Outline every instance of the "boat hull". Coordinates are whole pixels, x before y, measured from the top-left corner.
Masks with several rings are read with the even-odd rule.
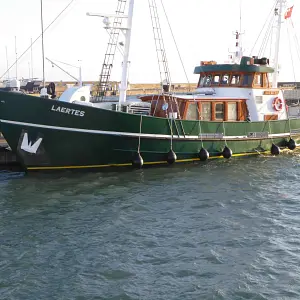
[[[226,122],[184,121],[136,115],[69,103],[62,102],[24,95],[18,95],[11,93],[0,92],[0,110],[1,130],[10,147],[17,155],[19,160],[27,171],[69,169],[87,169],[117,167],[131,167],[135,153],[140,152],[145,165],[167,164],[167,153],[172,149],[177,155],[177,162],[199,161],[198,155],[201,148],[205,148],[209,153],[211,158],[221,158],[223,149],[226,145],[232,150],[234,156],[253,155],[270,151],[272,143],[284,148],[291,135],[297,144],[300,140],[300,120],[296,119],[289,120],[258,122]]]

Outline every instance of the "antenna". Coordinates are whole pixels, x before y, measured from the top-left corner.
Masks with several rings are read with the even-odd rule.
[[[8,56],[7,45],[6,47],[6,54],[7,68],[8,72],[7,70],[7,79],[9,79],[9,67]]]
[[[242,31],[242,0],[240,0],[240,34]]]
[[[40,1],[41,3],[41,25],[42,35],[41,33],[42,41],[42,57],[43,65],[42,63],[43,69],[43,86],[45,89],[45,65],[44,48],[44,35],[43,18],[43,4],[42,0]]]
[[[32,41],[32,37],[31,39],[31,78],[33,81],[33,53],[32,48],[33,45]]]
[[[18,69],[17,64],[18,60],[17,53],[17,46],[16,35],[15,38],[15,50],[16,60],[15,65],[16,63],[16,80],[18,77]]]

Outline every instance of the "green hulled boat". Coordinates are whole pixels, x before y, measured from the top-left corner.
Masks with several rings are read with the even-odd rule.
[[[165,165],[182,162],[203,161],[213,158],[227,159],[236,156],[256,155],[262,153],[279,154],[281,148],[295,149],[300,140],[300,119],[289,119],[282,91],[270,85],[269,77],[275,70],[268,65],[269,59],[243,56],[239,63],[225,64],[218,64],[213,61],[203,62],[193,72],[200,75],[196,92],[188,94],[175,94],[169,90],[170,82],[165,86],[163,94],[143,96],[132,101],[126,100],[127,69],[124,65],[120,98],[119,102],[99,101],[90,97],[87,87],[77,87],[66,91],[58,101],[43,98],[0,91],[0,110],[1,130],[10,147],[17,155],[26,171],[68,169],[86,169],[116,167],[141,167],[145,165]],[[129,4],[128,20],[132,15],[133,0]],[[130,38],[131,24],[130,19],[127,25],[127,38]],[[123,57],[128,60],[129,44]],[[282,9],[280,0],[280,14]]]

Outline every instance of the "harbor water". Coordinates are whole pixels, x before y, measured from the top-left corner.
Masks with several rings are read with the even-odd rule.
[[[287,153],[276,157],[267,156],[211,161],[204,163],[118,172],[70,173],[25,175],[21,173],[1,172],[0,178],[0,299],[74,299],[78,300],[91,299],[154,299],[300,299],[300,155]]]

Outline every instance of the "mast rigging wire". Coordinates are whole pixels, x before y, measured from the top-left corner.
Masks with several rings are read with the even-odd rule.
[[[271,10],[267,17],[265,22],[257,38],[257,39],[254,44],[253,48],[251,49],[250,56],[252,56],[253,51],[263,31],[272,13],[274,13],[274,11],[278,3],[278,1],[276,1],[274,5],[273,5]]]
[[[51,23],[47,26],[43,32],[44,34],[51,26],[69,7],[75,0],[71,0],[67,6],[57,15]],[[35,44],[42,35],[42,32],[31,44],[19,57],[18,60],[20,60],[27,52],[32,46],[34,44]],[[15,61],[5,72],[5,73],[1,75],[0,79],[2,79],[6,74],[7,73],[13,68],[16,63]]]
[[[182,58],[180,54],[178,46],[170,24],[169,19],[166,12],[163,2],[163,0],[161,0],[162,7],[165,15],[166,19],[167,22],[173,39],[175,46],[177,50],[178,55],[182,65],[186,78],[189,85],[190,87],[190,84],[185,67],[184,66]]]

